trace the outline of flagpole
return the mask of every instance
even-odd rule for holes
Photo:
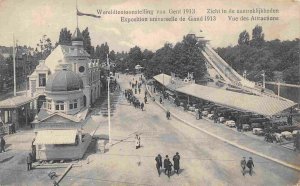
[[[110,119],[111,121],[110,116],[110,67],[108,55],[107,53],[107,59],[108,75],[108,123],[109,127],[108,125],[109,131],[109,142],[110,146],[112,144],[111,141],[111,123]]]
[[[13,68],[14,82],[14,96],[16,96],[16,69],[15,54],[15,38],[13,33]]]
[[[77,0],[76,1],[76,17],[77,27],[78,29],[78,13],[77,15],[78,11],[78,7]]]

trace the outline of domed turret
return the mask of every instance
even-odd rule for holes
[[[78,27],[77,27],[75,31],[72,36],[72,45],[75,46],[83,46],[83,37]]]
[[[48,78],[48,81],[47,81],[45,90],[51,92],[67,91],[71,91],[83,89],[83,82],[79,75],[78,75],[72,71],[64,70],[60,70],[58,71],[57,71]]]

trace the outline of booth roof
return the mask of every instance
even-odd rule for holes
[[[191,84],[180,88],[175,91],[177,91],[189,95],[206,100],[210,101],[223,106],[228,107],[239,110],[248,111],[266,116],[272,116],[277,114],[297,104],[295,102],[289,101],[274,98],[267,96],[250,95],[236,92],[229,91],[222,89],[204,86],[196,84]]]
[[[4,100],[0,101],[0,108],[17,108],[26,104],[34,100],[35,99],[37,98],[35,97],[31,97],[23,95],[21,95],[19,96],[11,97]]]
[[[50,144],[75,144],[75,140],[77,132],[77,130],[63,130],[59,129],[61,130],[44,130],[38,131],[36,138],[34,143],[38,145],[43,144],[45,145]]]
[[[167,88],[174,91],[179,92],[205,100],[213,102],[219,105],[237,110],[240,110],[260,114],[266,116],[272,116],[277,114],[297,104],[292,101],[274,98],[269,96],[263,95],[252,95],[235,92],[230,91],[222,89],[205,86],[197,84],[187,84],[179,86],[173,85],[172,81],[171,76],[164,74],[160,74],[153,77],[154,79]]]

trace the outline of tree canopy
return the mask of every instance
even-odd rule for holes
[[[71,45],[71,39],[72,35],[70,31],[71,30],[69,30],[65,27],[66,28],[62,28],[60,32],[58,44],[63,45]]]
[[[238,45],[232,47],[218,48],[217,49],[218,54],[235,69],[238,73],[242,74],[243,70],[247,70],[247,78],[253,81],[262,81],[262,71],[266,71],[266,79],[272,81],[278,81],[274,76],[274,72],[278,72],[282,73],[282,78],[285,82],[295,84],[300,84],[299,70],[299,37],[291,41],[281,41],[277,39],[269,41],[265,41],[264,38],[263,30],[261,26],[256,26],[252,31],[252,38],[250,41],[250,45],[246,44],[244,37],[247,31],[243,31],[240,35],[238,41]]]
[[[158,74],[163,73],[168,74],[175,73],[177,77],[183,78],[187,77],[187,73],[193,73],[196,81],[202,79],[206,72],[206,68],[204,58],[202,57],[201,50],[202,45],[197,42],[196,38],[191,35],[183,36],[183,41],[179,42],[174,46],[168,42],[164,46],[153,53],[152,51],[146,49],[142,52],[141,48],[137,46],[130,49],[127,56],[123,60],[118,61],[118,69],[121,70],[129,69],[130,71],[134,71],[134,67],[139,64],[145,68],[144,72],[147,77],[152,77]]]

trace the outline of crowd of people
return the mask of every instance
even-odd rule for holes
[[[144,101],[144,102],[139,100],[134,94],[141,93],[141,87],[143,83],[143,82],[134,81],[134,79],[132,80],[135,82],[129,82],[131,88],[125,90],[124,93],[125,96],[128,102],[136,108],[138,108],[144,111],[145,104],[146,104],[148,100],[147,96],[147,92],[145,92]]]
[[[167,174],[169,178],[170,178],[172,171],[172,167],[174,167],[174,172],[177,174],[179,174],[180,166],[180,156],[178,152],[176,152],[176,153],[173,157],[173,165],[169,158],[169,157],[167,154],[166,156],[163,163],[164,165],[164,172],[166,176]],[[160,176],[162,167],[162,156],[159,154],[158,154],[155,159],[156,163],[156,167],[158,172],[159,177]]]

